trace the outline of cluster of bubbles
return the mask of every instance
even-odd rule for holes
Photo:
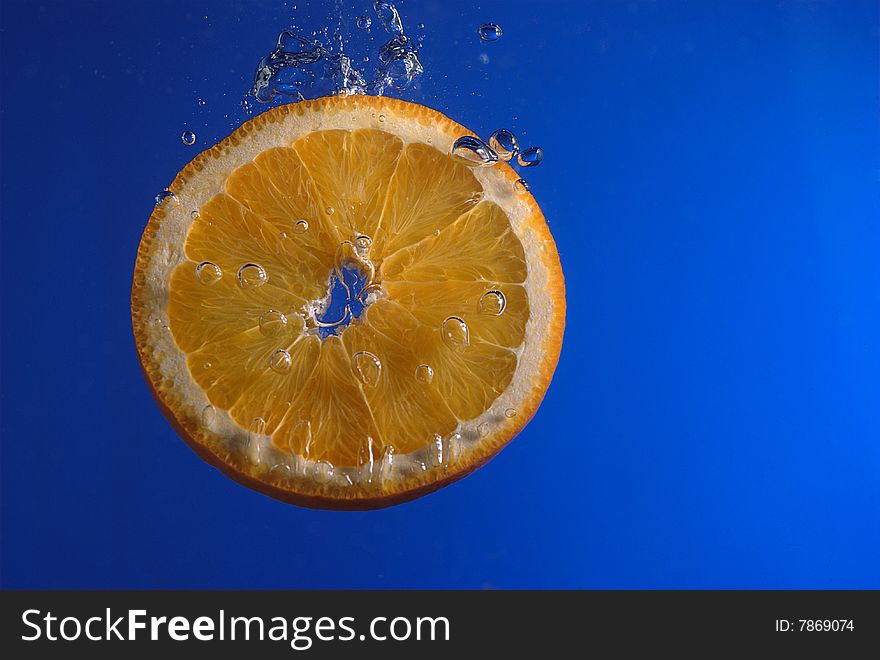
[[[494,165],[500,160],[507,162],[514,162],[522,167],[535,167],[543,160],[543,151],[541,147],[535,146],[521,149],[519,141],[513,132],[505,128],[501,128],[492,133],[487,142],[475,136],[464,136],[459,138],[454,142],[451,153],[456,158],[472,166],[483,167],[490,167]],[[514,188],[517,193],[522,194],[529,192],[530,187],[526,180],[521,178],[515,182]]]
[[[372,4],[376,19],[390,38],[378,51],[378,63],[370,78],[343,52],[343,37],[338,33],[332,36],[337,45],[336,53],[315,38],[308,38],[287,30],[280,34],[274,50],[263,58],[258,64],[250,94],[261,102],[269,102],[281,94],[295,101],[304,99],[303,90],[319,78],[331,80],[335,94],[368,94],[381,95],[389,88],[400,90],[409,89],[424,70],[418,54],[419,43],[406,35],[398,10],[392,3],[384,0],[374,0]],[[375,22],[364,14],[357,19],[356,26],[362,30],[370,30]],[[365,63],[370,57],[363,57]]]

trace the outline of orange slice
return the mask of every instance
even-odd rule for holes
[[[382,97],[338,96],[280,106],[255,118],[186,166],[169,187],[174,196],[155,209],[142,236],[133,278],[132,317],[138,355],[151,391],[178,432],[199,455],[239,482],[284,501],[315,507],[343,509],[375,508],[408,500],[446,485],[484,464],[518,433],[537,410],[551,379],[561,349],[565,309],[564,283],[556,247],[542,214],[532,195],[513,186],[519,177],[506,162],[480,168],[449,155],[456,138],[472,133],[428,107]],[[343,324],[327,318],[341,294]]]

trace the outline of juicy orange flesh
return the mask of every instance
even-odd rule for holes
[[[215,407],[226,410],[240,426],[268,434],[279,449],[340,466],[353,466],[378,457],[389,444],[398,453],[409,453],[453,432],[460,421],[471,420],[487,410],[511,382],[529,314],[524,252],[501,208],[483,199],[481,186],[468,167],[426,144],[404,145],[399,138],[377,129],[315,131],[287,147],[269,149],[228,177],[224,190],[201,208],[186,237],[186,261],[173,272],[168,309],[173,337],[187,357],[190,373]],[[347,255],[360,235],[373,239],[366,256],[375,268],[374,283],[382,286],[378,299],[336,336],[323,339],[307,328],[307,303],[324,299],[341,249]],[[467,345],[444,339],[444,321],[453,316],[467,324]],[[258,286],[241,286],[237,273],[246,264],[259,264],[267,278]],[[217,282],[202,283],[195,267],[205,261],[218,265],[223,274]],[[286,369],[270,369],[270,357],[282,348],[291,356]],[[480,302],[493,291],[501,292],[506,302],[502,312]],[[280,313],[288,321],[271,324],[259,321]]]

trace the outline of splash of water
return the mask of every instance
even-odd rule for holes
[[[339,28],[330,36],[324,31],[332,45],[326,46],[316,36],[308,38],[287,30],[279,35],[275,48],[258,62],[250,95],[265,103],[282,96],[291,101],[302,100],[316,88],[319,81],[330,81],[333,93],[338,95],[357,94],[383,95],[387,89],[408,90],[425,70],[419,56],[421,40],[413,40],[407,36],[398,10],[392,3],[384,0],[374,0],[372,4],[378,23],[391,38],[378,49],[375,68],[368,76],[365,63],[370,61],[369,56],[355,57],[345,52],[345,41]],[[356,20],[360,30],[368,29],[372,22],[365,15]]]

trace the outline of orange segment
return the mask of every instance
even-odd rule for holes
[[[249,290],[240,288],[235,272],[226,272],[215,282],[205,285],[195,276],[197,265],[192,262],[184,262],[177,267],[172,276],[168,309],[171,330],[177,344],[183,351],[191,352],[208,343],[227,338],[259,326],[261,316],[272,309],[285,316],[285,334],[292,339],[302,326],[302,320],[295,314],[305,302],[302,298],[270,284]]]
[[[482,188],[469,168],[426,144],[411,144],[404,150],[390,183],[377,237],[377,247],[384,255],[388,255],[403,247],[410,245],[446,227],[467,211],[475,206],[481,197]]]
[[[379,377],[373,382],[368,372],[361,376],[361,388],[374,417],[383,444],[391,445],[397,453],[407,453],[426,446],[438,435],[444,436],[455,430],[458,420],[433,382],[423,382],[416,377],[417,369],[429,360],[429,351],[412,341],[419,331],[417,321],[390,302],[380,300],[368,309],[363,322],[354,324],[343,334],[343,341],[348,352],[352,357],[360,355],[365,359],[375,356],[380,366]]]
[[[321,131],[307,135],[296,142],[293,147],[306,164],[315,186],[321,212],[337,226],[340,238],[350,240],[358,234],[374,235],[391,176],[396,167],[403,144],[399,138],[388,133],[371,129]]]
[[[296,411],[291,409],[291,403],[299,392],[309,387],[309,383],[318,362],[321,341],[312,336],[302,337],[287,347],[279,349],[275,347],[286,343],[282,341],[272,345],[272,352],[267,358],[267,362],[272,359],[272,355],[275,351],[286,350],[289,357],[272,363],[278,366],[290,365],[285,369],[270,369],[261,371],[260,375],[229,410],[230,414],[242,427],[259,430],[272,435],[288,414],[297,415]],[[285,452],[290,450],[286,443],[279,447]]]
[[[262,219],[273,225],[278,235],[304,248],[319,259],[323,265],[331,265],[334,254],[331,248],[339,239],[335,226],[326,216],[315,195],[315,187],[310,176],[298,155],[292,148],[273,148],[260,153],[254,160],[235,171],[226,182],[226,192]]]
[[[524,282],[527,274],[524,253],[521,243],[513,233],[506,215],[497,205],[485,201],[465,215],[459,217],[436,235],[431,235],[416,243],[392,253],[382,263],[382,277],[387,280],[404,280],[418,282],[443,282],[461,280],[468,281],[479,280],[491,282]]]
[[[281,425],[273,435],[273,441],[278,446],[290,446],[293,442],[297,453],[313,460],[325,460],[336,466],[352,466],[358,463],[359,450],[372,438],[378,442],[379,434],[366,401],[354,375],[350,358],[339,337],[330,337],[321,344],[317,363],[305,387],[299,391],[290,403],[290,410]],[[301,433],[304,426],[310,429],[310,437]]]
[[[468,326],[471,337],[506,347],[515,348],[522,344],[529,315],[528,298],[523,286],[514,284],[450,281],[441,288],[430,282],[385,281],[383,285],[390,299],[397,302],[419,321],[428,327],[439,328],[446,318],[456,316],[462,318]],[[500,293],[503,301],[503,312],[496,314],[498,299],[495,292]]]
[[[198,217],[193,223],[187,236],[185,247],[187,257],[196,262],[209,261],[219,266],[223,273],[238,280],[241,269],[249,264],[255,264],[265,271],[266,283],[284,289],[304,299],[312,299],[323,295],[326,289],[327,267],[306,249],[295,242],[282,239],[274,225],[265,221],[227,195],[221,194],[215,196],[203,206]],[[248,287],[248,291],[257,290],[258,286]]]
[[[205,392],[211,403],[221,409],[229,409],[243,397],[247,396],[248,389],[260,378],[273,377],[269,365],[270,358],[279,345],[278,339],[273,337],[265,337],[258,328],[253,328],[239,334],[207,344],[187,356],[187,365],[194,380]],[[247,428],[253,418],[246,419],[242,425]]]

